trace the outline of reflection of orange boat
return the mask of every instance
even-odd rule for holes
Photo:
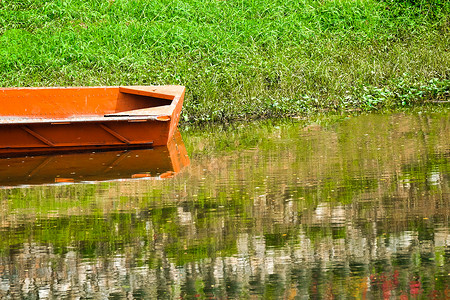
[[[30,185],[54,183],[71,182],[104,181],[121,179],[144,178],[164,178],[171,177],[190,163],[185,146],[177,130],[166,146],[158,146],[151,149],[139,149],[116,151],[73,153],[45,156],[34,156],[7,158],[0,159],[0,186],[7,187],[22,185]]]
[[[176,129],[181,111],[185,88],[181,86],[131,86],[125,87],[40,88],[6,88],[0,89],[0,156],[67,150],[110,149],[166,145]]]

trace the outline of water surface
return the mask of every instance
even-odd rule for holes
[[[364,115],[356,117],[330,116],[310,120],[268,121],[242,125],[187,130],[182,134],[192,163],[174,177],[163,180],[132,180],[96,183],[28,186],[1,190],[0,237],[0,298],[57,299],[197,299],[322,299],[383,298],[387,299],[430,298],[442,299],[450,295],[450,114],[445,112],[378,115]]]

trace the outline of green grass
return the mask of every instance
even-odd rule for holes
[[[29,0],[2,0],[0,4],[0,86],[60,86],[181,84],[188,87],[183,118],[183,122],[216,121],[297,115],[320,110],[368,110],[419,105],[428,100],[448,100],[450,88],[450,3],[443,0],[324,0],[320,1],[310,0],[157,0],[153,1],[129,0],[61,0],[57,1]]]

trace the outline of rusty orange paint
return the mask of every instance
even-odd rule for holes
[[[149,149],[139,149],[97,152],[70,153],[4,158],[0,158],[0,188],[5,188],[23,185],[82,182],[139,179],[137,178],[156,179],[162,179],[171,177],[190,164],[186,149],[179,132],[176,131],[166,146],[155,146]]]
[[[128,86],[126,87],[91,87],[49,88],[6,88],[0,89],[0,156],[71,150],[131,148],[166,145],[176,130],[182,107],[185,91],[184,86]]]

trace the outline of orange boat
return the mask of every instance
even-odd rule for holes
[[[180,134],[177,130],[166,146],[159,146],[149,149],[132,149],[95,152],[52,154],[7,158],[0,158],[0,189],[22,186],[85,182],[143,179],[163,179],[172,177],[190,163],[185,146]]]
[[[6,88],[0,89],[0,156],[11,156],[45,152],[66,151],[76,151],[96,149],[102,150],[128,148],[142,148],[152,146],[166,145],[176,130],[180,115],[185,91],[184,86],[122,86],[118,87],[80,87],[58,88]]]

